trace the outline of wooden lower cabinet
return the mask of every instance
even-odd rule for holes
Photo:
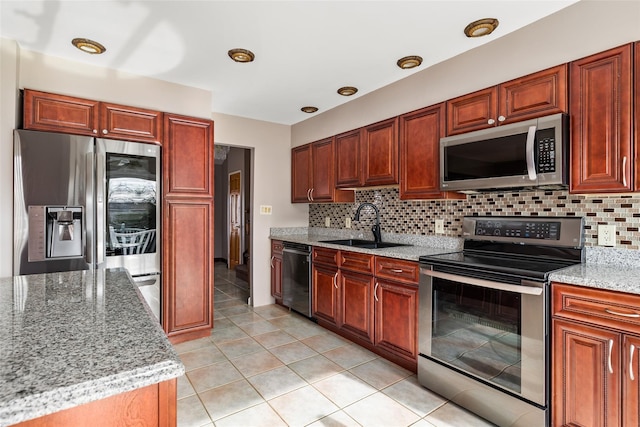
[[[94,427],[128,426],[151,427],[175,427],[177,422],[177,380],[173,379],[116,395],[20,423],[14,425],[14,427],[46,427],[50,426],[83,427],[90,425]]]
[[[317,319],[319,324],[372,351],[414,372],[417,368],[418,271],[418,264],[413,262],[380,257],[359,253],[314,247],[312,272],[313,308],[312,314]]]
[[[640,367],[638,351],[640,338],[640,296],[596,289],[553,283],[552,288],[553,335],[552,354],[552,426],[635,427],[639,426],[640,388],[638,374]]]
[[[282,273],[283,251],[283,242],[275,240],[271,242],[271,258],[270,262],[271,272],[271,295],[275,298],[277,303],[282,303],[282,284],[283,278]]]

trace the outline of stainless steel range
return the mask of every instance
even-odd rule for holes
[[[549,422],[549,297],[549,273],[583,261],[583,219],[574,217],[464,217],[463,222],[464,250],[460,252],[421,257],[418,380],[424,386],[500,426],[546,426]]]

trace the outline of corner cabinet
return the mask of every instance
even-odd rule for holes
[[[439,144],[440,138],[444,136],[445,124],[445,103],[436,105],[399,116],[400,175],[400,187],[399,196],[401,200],[420,199],[466,199],[465,195],[460,193],[440,191],[440,179]]]
[[[570,93],[571,121],[571,134],[570,193],[618,192],[627,192],[637,190],[633,177],[639,160],[635,158],[638,141],[633,142],[632,138],[633,114],[632,96],[633,80],[633,43],[622,46],[572,62],[570,72],[571,88]]]
[[[24,93],[24,129],[57,132],[150,143],[160,144],[163,138],[163,113],[157,111],[126,106],[43,92],[26,89]]]
[[[567,65],[563,64],[558,66],[541,71],[488,88],[455,98],[447,101],[447,135],[453,135],[487,128],[557,113],[564,113],[568,112],[567,93]]]
[[[162,314],[164,330],[173,343],[208,336],[213,325],[213,307],[214,211],[214,157],[213,122],[209,120],[165,114],[165,142],[163,148],[163,204],[162,281]]]
[[[639,422],[640,395],[639,360],[640,332],[640,295],[623,294],[618,292],[554,283],[552,287],[553,340],[552,349],[552,426],[581,426],[637,427]]]
[[[353,191],[336,189],[334,179],[334,141],[332,137],[326,139],[294,148],[291,153],[292,160],[291,173],[292,178],[291,197],[292,203],[329,202],[353,202],[355,196]]]

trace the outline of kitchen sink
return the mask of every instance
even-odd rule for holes
[[[387,242],[377,242],[368,240],[354,239],[339,239],[337,240],[329,240],[319,241],[322,243],[327,243],[339,245],[369,249],[377,249],[397,247],[404,246],[409,246],[411,245],[397,243]]]

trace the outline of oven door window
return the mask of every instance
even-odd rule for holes
[[[462,371],[516,393],[520,395],[522,386],[522,355],[521,294],[458,283],[434,278],[433,283],[432,330],[431,343],[431,357],[454,367]]]
[[[107,224],[106,255],[111,256],[150,253],[156,253],[156,208],[157,204],[156,169],[156,158],[150,157],[111,153],[106,153],[106,177],[107,205],[106,212]]]

